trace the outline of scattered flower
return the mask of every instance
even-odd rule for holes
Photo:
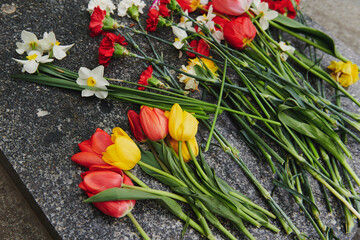
[[[196,118],[194,116],[187,112],[182,110],[182,109],[179,104],[175,103],[172,107],[170,112],[169,115],[169,131],[170,135],[174,140],[179,141],[188,141],[194,138],[197,132],[198,128],[198,122]]]
[[[192,21],[188,20],[186,17],[182,16],[180,19],[180,22],[178,24],[179,27],[186,29],[193,32],[196,32],[195,28],[192,27]],[[187,16],[188,15],[188,11],[187,10],[183,13]]]
[[[151,32],[155,31],[158,25],[159,21],[159,15],[160,17],[159,11],[155,8],[153,8],[148,11],[148,17],[146,21],[146,30],[147,32]]]
[[[175,41],[174,40],[173,46],[177,49],[181,49],[183,46],[184,45],[183,40],[184,39],[188,36],[185,30],[180,29],[179,27],[173,26],[172,27],[173,32],[176,36]]]
[[[165,116],[164,111],[157,108],[151,108],[147,106],[143,106],[140,111],[140,120],[142,128],[145,134],[150,140],[155,141],[159,141],[165,138],[168,134],[168,118]]]
[[[139,20],[139,13],[143,14],[143,9],[146,5],[143,1],[139,0],[122,0],[118,5],[118,15],[122,17],[127,16],[134,19],[135,20]]]
[[[23,64],[22,72],[26,72],[25,71],[31,74],[35,73],[37,70],[40,63],[46,63],[54,61],[52,60],[54,59],[49,59],[49,55],[43,56],[42,57],[42,52],[36,51],[37,50],[33,50],[29,52],[27,57],[25,58],[28,60],[21,60],[12,58],[17,62]]]
[[[133,168],[141,158],[141,154],[139,149],[137,145],[133,141],[126,133],[125,131],[118,127],[113,129],[112,140],[114,144],[110,145],[103,154],[103,160],[109,164],[113,166],[117,167],[123,170],[129,170]]]
[[[229,15],[238,16],[244,13],[249,9],[252,2],[252,0],[212,0],[213,6],[216,12],[218,12],[223,13]]]
[[[352,63],[353,62],[346,62],[346,63],[341,61],[337,62],[336,61],[332,61],[330,65],[329,64],[328,69],[332,71],[331,76],[334,79],[338,82],[339,82],[341,86],[346,87],[347,87],[357,82],[359,78],[359,70],[357,65]]]
[[[276,11],[281,14],[290,18],[293,19],[295,18],[297,13],[291,0],[276,0],[278,1],[270,0],[263,0],[261,1],[266,2],[269,4],[269,8]],[[297,0],[297,4],[299,4],[299,0]]]
[[[208,44],[206,43],[204,39],[200,39],[199,41],[195,40],[193,40],[189,43],[190,49],[194,51],[205,56],[209,56],[210,53]],[[190,58],[194,58],[197,56],[193,53],[189,52],[187,52],[187,54],[189,57]]]
[[[109,166],[94,165],[89,168],[89,171],[81,174],[83,181],[79,184],[79,188],[85,191],[86,194],[90,197],[103,191],[115,187],[120,188],[122,184],[133,185],[132,181],[119,169],[115,167]],[[94,203],[92,204],[102,212],[110,216],[118,218],[125,216],[132,210],[136,202],[135,200],[120,200],[118,201],[92,202]]]
[[[97,7],[95,7],[93,12],[90,18],[89,31],[90,29],[90,36],[94,37],[95,36],[101,35],[104,31],[108,31],[113,30],[118,28],[118,23],[106,13],[106,10],[102,10],[98,5]]]
[[[141,142],[145,142],[147,139],[147,138],[143,131],[140,121],[140,115],[135,112],[136,111],[130,110],[129,110],[127,114],[130,127],[131,131],[132,131],[133,135],[137,141]]]
[[[149,65],[146,70],[143,71],[140,76],[138,83],[139,84],[147,86],[149,85],[154,86],[160,88],[164,88],[165,86],[165,84],[156,78],[152,76],[153,72],[153,68],[152,65]],[[145,87],[141,86],[138,86],[138,90],[145,90]]]
[[[182,156],[184,161],[188,163],[191,158],[191,156],[188,148],[186,142],[182,142]],[[191,150],[195,157],[199,154],[199,149],[196,137],[193,138],[187,141],[190,144]],[[170,137],[168,138],[171,146],[177,154],[179,153],[178,142]]]
[[[242,49],[252,42],[251,41],[255,38],[257,31],[256,33],[256,28],[249,17],[245,16],[241,16],[233,20],[232,20],[225,24],[224,27],[223,31],[225,39],[230,45],[237,49]]]
[[[196,11],[198,6],[200,5],[200,0],[176,0],[178,4],[179,4],[183,11],[188,11],[190,13]]]
[[[212,20],[217,16],[214,14],[213,13],[213,9],[212,4],[209,8],[207,15],[198,16],[196,19],[199,24],[203,24],[210,32],[215,40],[220,43],[221,40],[224,40],[224,36],[222,31],[216,29],[215,24],[216,23]]]
[[[279,45],[280,49],[284,52],[280,53],[280,58],[284,61],[286,61],[288,57],[289,56],[285,53],[287,52],[291,54],[293,54],[295,52],[295,48],[291,46],[286,44],[285,42],[281,41],[280,43],[279,41]]]
[[[52,31],[49,33],[45,32],[43,36],[43,39],[39,40],[39,42],[43,50],[46,51],[50,52],[50,55],[55,57],[55,58],[59,60],[63,59],[66,55],[66,53],[74,44],[69,45],[61,46],[59,41],[56,40],[56,37],[54,32]]]
[[[274,19],[278,16],[278,12],[271,10],[269,10],[269,4],[266,2],[260,2],[260,0],[254,0],[253,2],[255,6],[255,8],[251,8],[251,9],[256,15],[260,15],[261,16],[259,21],[260,25],[263,30],[267,30],[269,27],[269,22],[267,21]]]
[[[185,89],[188,90],[198,90],[198,81],[194,78],[184,74],[180,74],[178,77],[179,81],[180,82],[185,84]],[[194,68],[194,64],[191,61],[187,66],[183,65],[182,64],[181,69],[182,71],[192,75],[196,75],[195,69]]]
[[[103,65],[105,67],[109,65],[110,61],[113,56],[119,54],[115,50],[118,48],[117,45],[123,45],[121,46],[127,45],[127,42],[125,42],[125,38],[120,34],[118,35],[108,32],[110,33],[106,33],[106,34],[102,40],[99,47],[99,64]]]
[[[94,10],[94,8],[98,6],[102,10],[106,10],[108,12],[113,14],[116,8],[112,1],[110,0],[90,0],[89,4],[88,5],[87,12],[88,10],[91,14]]]
[[[86,97],[93,96],[95,93],[95,96],[99,98],[104,99],[107,97],[108,93],[106,86],[110,85],[109,84],[107,80],[103,77],[104,71],[104,66],[101,65],[95,68],[96,69],[91,70],[85,67],[81,67],[78,72],[79,76],[79,77],[76,82],[79,86],[86,87],[82,91],[82,97]]]
[[[25,52],[29,53],[30,51],[35,50],[36,50],[42,54],[42,48],[39,43],[39,41],[34,33],[29,32],[25,30],[24,29],[21,33],[21,40],[24,42],[16,42],[16,46],[17,46],[16,52],[19,54],[23,54]]]

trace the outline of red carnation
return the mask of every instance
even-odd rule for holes
[[[152,65],[149,65],[146,70],[145,70],[141,73],[140,78],[138,82],[138,84],[145,85],[149,85],[148,80],[148,79],[152,77],[153,70]],[[138,90],[145,90],[145,87],[141,86],[140,87],[139,85]]]
[[[269,4],[269,8],[278,12],[281,14],[293,19],[296,17],[296,11],[291,1],[292,0],[276,0],[278,1],[270,0],[262,0],[262,2],[266,2]],[[296,0],[297,4],[301,3],[300,2],[300,0]]]
[[[115,44],[126,45],[125,38],[119,34],[120,35],[117,35],[113,33],[106,33],[100,44],[99,51],[99,64],[104,65],[105,67],[109,65],[110,60],[114,53],[115,49]]]
[[[256,35],[256,29],[255,27],[249,18],[249,17],[245,16],[241,16],[233,20],[232,20],[225,24],[223,31],[225,40],[232,46],[237,49],[242,49],[254,39]]]
[[[97,7],[95,7],[93,12],[90,18],[89,31],[90,29],[90,36],[92,36],[92,37],[100,35],[102,33],[103,21],[104,20],[106,15],[106,11],[101,9],[98,5]]]
[[[146,27],[146,31],[151,32],[156,30],[159,20],[159,11],[154,8],[148,11],[148,19],[146,21],[147,26]]]
[[[190,48],[194,51],[200,54],[207,56],[209,56],[209,47],[206,42],[202,39],[198,40],[200,41],[194,40],[192,40],[189,44]],[[191,58],[195,58],[196,56],[195,54],[190,52],[186,52],[190,59]]]

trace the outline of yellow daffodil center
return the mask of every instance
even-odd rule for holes
[[[33,54],[26,57],[26,58],[31,61],[31,60],[35,60],[37,58],[37,54]]]
[[[35,50],[37,45],[37,44],[38,43],[33,41],[29,43],[32,49]]]
[[[87,85],[91,87],[95,86],[96,82],[96,81],[93,77],[89,77],[87,80]]]
[[[59,46],[60,44],[60,42],[58,41],[56,41],[55,45]]]

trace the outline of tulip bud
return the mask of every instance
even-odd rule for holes
[[[244,13],[249,9],[252,2],[252,0],[212,0],[213,6],[215,11],[218,12],[230,15],[237,16],[238,16]]]
[[[79,185],[80,188],[84,190],[89,197],[94,195],[107,189],[117,187],[121,187],[123,183],[130,185],[133,185],[131,181],[120,169],[110,166],[106,166],[92,165],[89,171],[81,174],[83,181]],[[122,217],[128,214],[134,206],[136,201],[134,200],[121,200],[119,201],[93,202],[94,206],[104,213],[110,216],[115,217]]]
[[[103,154],[103,160],[107,163],[123,170],[129,170],[133,168],[141,158],[141,154],[139,149],[135,143],[132,140],[122,129],[117,127],[113,129],[112,140],[115,144],[110,145]]]
[[[153,141],[157,141],[161,140],[167,136],[168,132],[168,120],[163,111],[157,108],[150,109],[152,108],[145,106],[141,108],[140,115],[140,120],[142,128],[145,134],[149,139]]]
[[[195,157],[199,154],[199,149],[196,137],[194,137],[188,141],[190,145],[190,147]],[[191,159],[191,156],[186,142],[182,142],[182,156],[184,161],[187,162]],[[175,151],[175,152],[179,154],[178,150],[178,141],[175,140],[171,138],[169,138],[169,142],[171,146]]]
[[[172,138],[176,140],[177,141],[188,141],[193,138],[194,138],[197,132],[198,126],[198,122],[196,118],[194,116],[187,112],[182,110],[179,104],[175,103],[172,107],[170,112],[169,115],[169,132]]]
[[[141,142],[145,142],[147,139],[143,132],[140,121],[140,116],[135,111],[131,110],[129,110],[127,114],[129,122],[130,127],[133,134],[133,135],[137,141]]]
[[[249,17],[245,16],[241,16],[225,24],[224,27],[223,31],[225,40],[232,46],[237,49],[241,49],[245,47],[255,38],[256,34],[256,28],[249,18]]]

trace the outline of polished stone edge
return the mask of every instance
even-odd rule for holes
[[[0,150],[0,165],[2,165],[14,184],[19,191],[22,196],[28,204],[36,216],[37,217],[53,240],[60,240],[62,239],[54,227],[50,222],[48,218],[39,206],[25,185],[22,181],[20,177],[11,164],[4,154],[2,150]]]

